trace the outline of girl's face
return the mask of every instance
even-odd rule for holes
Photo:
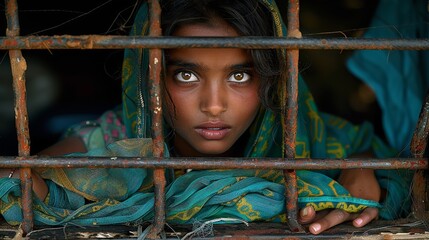
[[[170,95],[173,104],[169,106],[170,124],[175,130],[174,146],[178,154],[185,156],[227,155],[233,151],[232,146],[248,128],[254,119],[260,107],[260,101],[258,96],[259,78],[254,71],[252,59],[246,50],[229,48],[181,48],[167,51],[167,72],[165,80],[167,90]],[[182,26],[175,31],[174,36],[238,36],[237,32],[226,23],[218,21],[213,25],[201,24],[194,24]]]

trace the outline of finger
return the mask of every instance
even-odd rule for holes
[[[357,218],[353,220],[353,225],[356,227],[362,227],[378,217],[379,210],[376,208],[367,208],[362,211],[362,212]]]
[[[342,210],[338,209],[335,209],[331,211],[324,217],[311,224],[309,227],[309,231],[314,234],[318,234],[334,226],[349,220],[350,214]]]
[[[317,211],[312,206],[308,206],[300,210],[299,215],[298,221],[302,224],[307,224],[318,220],[319,219],[320,219],[327,215],[331,210],[327,210]]]
[[[299,211],[299,222],[303,224],[311,222],[315,219],[316,215],[316,212],[312,206],[307,206],[305,207]]]

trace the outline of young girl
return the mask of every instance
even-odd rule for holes
[[[283,141],[279,103],[285,81],[283,77],[284,55],[282,50],[252,50],[221,48],[181,48],[164,51],[163,94],[166,147],[165,156],[198,157],[220,156],[231,157],[281,157]],[[127,223],[153,219],[153,195],[151,171],[146,169],[37,169],[34,178],[34,189],[37,196],[34,212],[36,223],[56,225],[70,222],[81,225]],[[248,221],[285,221],[283,171],[255,170],[194,170],[183,175],[169,176],[166,198],[167,220],[172,223],[189,223],[223,217],[231,217]],[[398,218],[408,209],[402,206],[408,196],[408,176],[395,171],[376,171],[358,169],[343,171],[298,171],[299,205],[302,209],[300,221],[310,224],[309,231],[316,234],[350,219],[358,227],[363,226],[379,215],[384,218]],[[42,153],[48,155],[75,153],[88,156],[151,156],[151,140],[148,74],[148,49],[126,49],[123,67],[123,108],[107,112],[95,122],[89,122],[73,128],[65,139]],[[274,1],[266,0],[254,0],[178,1],[162,1],[162,27],[164,35],[187,37],[198,36],[232,37],[243,36],[286,36],[286,30]],[[373,133],[370,125],[354,126],[341,119],[319,112],[303,81],[300,78],[298,125],[296,143],[296,158],[343,158],[370,152],[379,157],[388,157],[393,155]],[[19,181],[12,178],[1,178],[0,183],[3,188],[1,206],[3,216],[11,225],[21,221],[19,205]],[[147,35],[149,30],[147,4],[143,2],[130,35]],[[335,209],[315,221],[315,210]],[[381,195],[381,189],[387,190],[387,194]],[[17,178],[20,172],[16,171],[12,175]]]

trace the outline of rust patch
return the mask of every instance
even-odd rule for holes
[[[160,85],[161,71],[161,65],[162,53],[160,49],[150,49],[149,54],[149,83],[151,87],[150,89],[151,103],[150,107],[152,120],[153,157],[160,159],[164,156],[164,141],[163,137],[162,114],[161,89]],[[154,174],[155,200],[155,213],[153,226],[148,235],[149,238],[157,238],[164,228],[165,222],[165,188],[166,182],[164,169],[155,169]],[[150,14],[150,37],[156,37],[161,36],[162,33],[160,23],[161,8],[159,4],[158,0],[149,0]]]
[[[13,79],[13,87],[15,95],[15,118],[18,143],[18,154],[22,157],[30,156],[30,140],[28,124],[28,119],[26,99],[25,73],[27,68],[27,64],[20,50],[9,50],[9,56]],[[33,226],[32,197],[32,188],[31,169],[23,168],[21,172],[22,204],[23,221],[21,226],[24,236],[32,230]],[[8,37],[15,37],[19,35],[18,9],[16,0],[6,0],[6,6],[7,28],[6,33]]]

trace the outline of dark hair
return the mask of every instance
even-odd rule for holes
[[[216,19],[222,19],[235,29],[241,36],[274,36],[274,30],[272,18],[268,10],[257,0],[163,0],[161,3],[161,27],[165,36],[170,36],[174,34],[175,30],[184,25],[199,23],[206,24],[210,24]],[[272,109],[278,109],[278,102],[277,89],[279,77],[281,73],[281,67],[285,64],[280,64],[281,58],[277,50],[271,49],[262,50],[260,49],[249,50],[253,59],[255,71],[260,77],[261,81],[261,85],[259,89],[259,94],[262,104],[266,107]]]

